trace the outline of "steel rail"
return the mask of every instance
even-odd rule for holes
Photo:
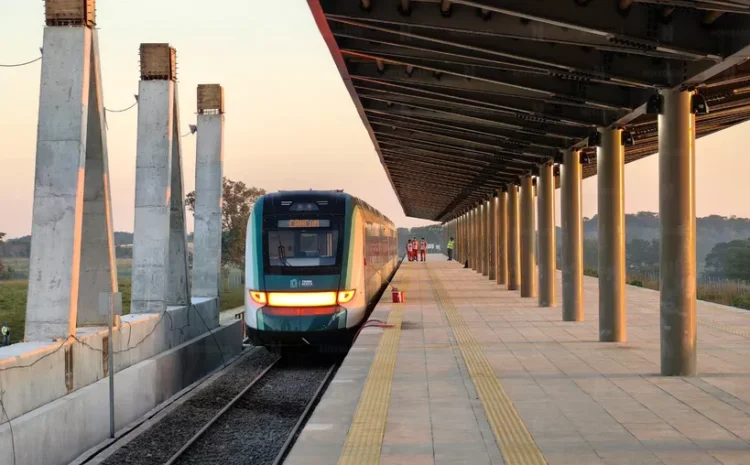
[[[298,432],[300,432],[307,419],[320,397],[323,391],[336,370],[338,363],[333,363],[329,369],[326,375],[316,390],[313,396],[308,403],[305,409],[290,433],[273,462],[272,465],[281,465],[289,452],[296,436]]]
[[[182,446],[164,465],[172,465],[199,439],[200,439],[205,432],[228,411],[251,389],[278,363],[280,359],[277,359],[266,368],[258,375],[239,393],[228,403]]]

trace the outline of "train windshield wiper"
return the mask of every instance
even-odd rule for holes
[[[289,267],[292,266],[287,262],[285,254],[285,248],[281,240],[280,235],[279,237],[279,241],[278,252],[280,261],[282,265],[282,266]]]

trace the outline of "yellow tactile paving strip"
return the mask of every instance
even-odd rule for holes
[[[741,337],[750,338],[750,332],[742,330],[713,321],[709,320],[699,320],[699,324],[708,327],[721,330]]]
[[[403,315],[403,304],[393,304],[387,322],[392,328],[385,328],[376,351],[359,403],[338,463],[340,465],[375,465],[379,463],[394,371],[400,338]],[[399,283],[399,290],[406,290],[406,278]]]
[[[498,445],[504,457],[506,465],[547,465],[546,460],[530,434],[512,403],[504,391],[498,378],[459,312],[456,308],[434,272],[429,270],[430,277],[435,289],[439,303],[446,315],[465,362],[470,376],[479,396]]]

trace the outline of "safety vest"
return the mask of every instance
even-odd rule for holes
[[[427,248],[427,243],[426,241],[422,241],[420,244],[420,246],[422,250],[426,250]]]
[[[407,246],[407,250],[410,251],[412,251],[413,247],[413,244],[410,242],[408,242]]]
[[[452,240],[451,239],[448,243],[447,248],[450,250],[454,249],[454,241]]]
[[[2,335],[7,335],[9,332],[9,328],[7,326],[3,326],[2,329]]]

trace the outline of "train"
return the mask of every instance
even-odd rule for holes
[[[347,347],[353,340],[357,331],[367,319],[398,268],[399,263],[397,229],[389,219],[364,201],[340,190],[327,191],[311,190],[307,191],[281,191],[263,195],[254,204],[247,224],[245,262],[245,307],[244,318],[246,342],[278,352],[301,347]]]

